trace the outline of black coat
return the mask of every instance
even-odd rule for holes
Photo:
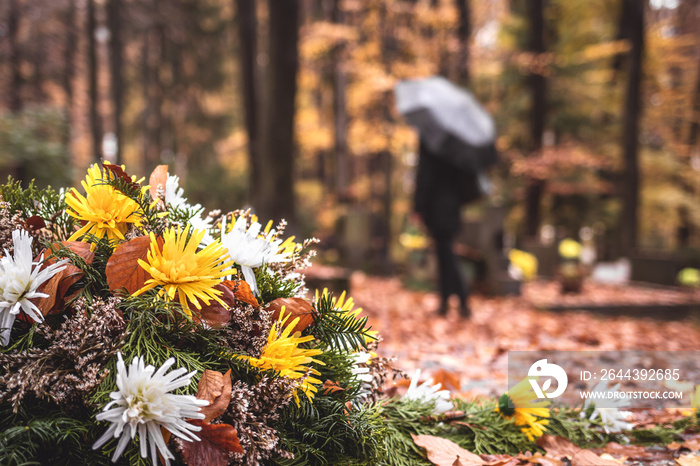
[[[457,168],[441,157],[435,156],[421,143],[416,179],[415,198],[415,211],[420,214],[428,230],[434,235],[453,235],[458,232],[460,224],[460,211],[463,204],[479,197],[479,190],[476,177]]]

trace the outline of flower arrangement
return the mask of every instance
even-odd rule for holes
[[[376,401],[380,392],[372,374],[379,371],[383,359],[369,356],[376,339],[350,299],[338,301],[326,292],[308,301],[302,271],[312,256],[313,239],[298,243],[284,236],[285,223],[262,226],[250,211],[205,214],[201,205],[189,205],[177,180],[162,165],[153,172],[147,185],[126,173],[124,166],[92,165],[80,187],[63,191],[27,189],[12,181],[0,188],[0,242],[4,253],[0,263],[0,346],[0,432],[37,423],[14,441],[16,448],[10,452],[0,440],[0,464],[28,461],[56,464],[165,464],[212,465],[273,463],[280,461],[336,463],[372,462],[381,452]],[[331,438],[337,448],[321,448]]]
[[[108,164],[91,166],[80,189],[59,190],[24,187],[12,180],[0,187],[0,425],[0,464],[103,465],[111,464],[258,465],[348,464],[397,466],[431,464],[419,443],[436,436],[477,454],[515,453],[535,449],[535,439],[545,434],[565,435],[578,444],[615,439],[621,420],[604,410],[565,408],[550,409],[546,403],[534,404],[524,382],[499,399],[463,400],[430,379],[420,382],[418,370],[404,396],[389,396],[383,391],[400,373],[375,352],[379,338],[350,296],[318,291],[308,300],[303,271],[313,256],[314,239],[299,242],[285,235],[285,222],[264,224],[249,211],[205,213],[203,206],[189,204],[176,178],[160,165],[145,184],[126,173],[125,168]]]

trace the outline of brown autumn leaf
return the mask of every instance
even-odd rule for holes
[[[516,466],[521,464],[520,459],[516,458],[509,455],[500,454],[494,455],[490,455],[482,454],[481,457],[484,461],[484,466]]]
[[[226,424],[212,424],[206,423],[200,420],[189,420],[191,424],[201,427],[201,431],[196,434],[202,441],[183,442],[181,450],[186,464],[190,465],[225,466],[228,464],[228,452],[244,453],[237,435],[237,431],[233,426]]]
[[[113,293],[124,289],[130,294],[134,293],[144,286],[146,280],[151,278],[150,274],[138,264],[139,259],[146,260],[147,254],[150,248],[150,236],[141,236],[120,244],[115,250],[107,262],[105,271],[108,285],[110,289]],[[162,238],[158,237],[158,244],[161,248],[163,244]]]
[[[697,437],[691,437],[693,438],[688,438],[682,443],[677,442],[673,442],[667,445],[667,450],[672,450],[687,449],[693,451],[700,451],[700,439]]]
[[[429,460],[436,466],[453,466],[458,459],[462,466],[480,466],[485,463],[479,456],[462,448],[458,445],[450,440],[439,437],[428,435],[417,435],[411,434],[415,444],[425,449]]]
[[[227,305],[225,306],[217,301],[212,299],[208,305],[202,303],[202,310],[193,309],[193,318],[199,318],[208,325],[215,328],[224,326],[229,322],[232,313],[231,308],[236,304],[236,299],[232,291],[226,285],[219,284],[213,287],[223,293],[218,297]]]
[[[26,228],[30,231],[34,231],[39,230],[46,227],[45,221],[40,215],[35,215],[28,218],[25,222]]]
[[[585,450],[573,444],[568,440],[559,436],[545,435],[537,439],[537,445],[541,447],[547,452],[547,456],[558,458],[566,457],[570,459],[572,466],[619,466],[619,462],[605,458],[602,458],[591,450]]]
[[[205,370],[199,382],[196,398],[209,401],[209,405],[199,409],[205,416],[202,422],[210,422],[220,416],[228,407],[231,397],[231,389],[232,385],[231,378],[231,369],[224,374],[217,371],[209,370]]]
[[[285,308],[284,316],[291,315],[289,322],[291,322],[294,318],[299,317],[299,320],[295,326],[293,332],[302,331],[314,323],[314,309],[310,302],[302,298],[279,298],[272,301],[268,304],[267,309],[272,312],[272,318],[275,322],[279,318],[282,308]]]
[[[438,369],[432,377],[434,384],[440,383],[443,390],[444,389],[457,391],[461,391],[461,386],[459,374],[455,372],[451,372],[444,369]]]
[[[60,312],[63,304],[65,295],[69,288],[79,280],[85,274],[82,270],[74,265],[68,263],[65,269],[57,273],[39,287],[38,291],[49,295],[47,298],[32,300],[37,306],[44,316]],[[90,250],[90,244],[78,241],[65,241],[60,244],[69,249],[84,260],[86,264],[91,265],[94,258],[94,252]],[[45,265],[47,266],[58,261],[54,256],[46,260]],[[46,256],[46,249],[41,253]]]
[[[603,451],[612,455],[623,457],[632,458],[641,458],[650,457],[654,454],[646,450],[643,446],[637,445],[621,445],[615,442],[611,442],[603,447]]]
[[[113,174],[117,178],[121,179],[131,185],[131,187],[135,189],[139,189],[139,185],[132,180],[131,176],[127,174],[121,166],[113,164],[107,162],[103,162],[103,167]]]
[[[151,195],[153,199],[159,199],[158,194],[158,189],[160,185],[161,188],[163,193],[164,193],[168,175],[168,165],[158,165],[151,174],[149,178],[149,190]]]
[[[556,458],[538,453],[533,454],[529,452],[525,454],[520,454],[516,456],[517,460],[524,462],[519,464],[533,465],[544,466],[566,466],[570,463],[564,462]]]
[[[680,466],[700,466],[700,456],[693,454],[685,454],[676,459],[677,464]]]
[[[227,280],[222,282],[222,283],[232,291],[237,299],[247,304],[248,304],[258,308],[259,304],[257,300],[253,294],[251,289],[247,282],[240,280],[241,281],[233,280]]]
[[[231,370],[222,375],[219,371],[205,370],[198,385],[197,398],[209,401],[209,406],[199,408],[206,418],[200,420],[188,420],[192,424],[202,428],[197,434],[202,441],[182,443],[181,448],[186,464],[191,465],[224,466],[228,465],[228,452],[234,452],[243,453],[244,451],[240,444],[236,429],[232,426],[227,424],[211,424],[210,422],[223,414],[227,408],[231,398]]]
[[[337,382],[334,382],[328,379],[324,382],[323,387],[323,393],[326,395],[340,391],[345,391],[345,389],[337,384]]]

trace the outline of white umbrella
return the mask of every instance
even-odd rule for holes
[[[454,85],[444,78],[437,76],[425,79],[401,81],[395,88],[397,108],[406,118],[408,122],[419,129],[422,140],[430,151],[438,156],[444,157],[459,168],[476,174],[497,161],[495,146],[496,133],[493,119],[481,106],[470,92]]]

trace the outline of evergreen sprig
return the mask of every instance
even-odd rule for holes
[[[35,401],[23,404],[17,413],[13,413],[10,404],[0,405],[0,464],[8,466],[31,465],[108,465],[110,460],[100,452],[96,452],[85,446],[92,441],[95,434],[92,422],[85,418],[85,413],[64,413],[54,404]]]
[[[35,187],[33,179],[25,190],[20,181],[15,181],[10,175],[6,184],[0,185],[0,195],[3,201],[8,202],[10,212],[19,211],[25,220],[35,215],[39,216],[46,222],[46,227],[52,234],[55,239],[63,240],[68,238],[74,229],[74,219],[66,213],[66,207],[64,196],[49,186],[43,189]]]
[[[275,460],[276,464],[293,465],[297,466],[305,464],[322,465],[346,464],[351,465],[380,465],[384,447],[383,438],[385,429],[379,405],[367,405],[360,409],[349,410],[343,401],[330,396],[319,395],[315,398],[313,404],[301,396],[301,407],[291,404],[285,408],[278,429],[285,449],[295,454],[294,460]]]
[[[331,294],[324,294],[319,299],[315,306],[314,324],[305,331],[315,336],[320,346],[332,350],[351,352],[367,349],[367,339],[374,339],[369,333],[371,327],[367,327],[368,316],[358,318],[351,313],[334,307],[334,302]]]

